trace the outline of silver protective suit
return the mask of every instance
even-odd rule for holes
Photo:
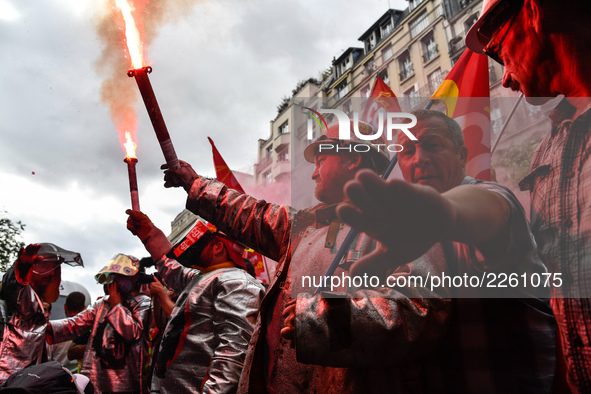
[[[41,300],[29,284],[28,278],[16,278],[17,273],[14,266],[5,273],[2,283],[2,300],[6,305],[7,321],[4,326],[3,339],[0,345],[0,384],[4,383],[11,374],[21,370],[28,366],[42,362],[43,351],[45,343],[45,335],[47,324]]]
[[[235,392],[243,365],[249,341],[252,334],[260,302],[264,293],[263,286],[243,270],[232,266],[216,269],[203,274],[198,270],[184,267],[174,260],[165,257],[156,264],[164,284],[179,295],[162,337],[152,380],[152,393],[222,393]]]
[[[90,336],[86,351],[83,359],[81,373],[89,378],[95,388],[95,393],[108,392],[148,392],[146,379],[147,375],[144,368],[148,360],[148,350],[147,333],[150,323],[151,299],[145,295],[138,295],[125,298],[122,302],[111,308],[105,297],[95,302],[86,309],[73,317],[50,322],[53,330],[53,339],[54,343],[70,340],[83,335],[92,330]]]
[[[336,310],[331,311],[329,299],[310,295],[301,282],[301,275],[323,275],[349,229],[335,222],[334,207],[323,205],[297,212],[288,207],[271,204],[234,191],[217,182],[197,178],[192,185],[186,208],[211,222],[228,235],[279,262],[276,274],[262,303],[255,331],[251,340],[238,392],[283,392],[287,393],[308,392],[394,392],[401,389],[397,385],[417,384],[419,370],[411,365],[405,368],[404,377],[397,366],[420,357],[436,348],[446,328],[451,305],[444,290],[440,296],[420,287],[361,291],[353,298],[345,299],[346,309],[352,311],[349,321],[338,322],[342,315]],[[425,257],[399,268],[395,274],[423,276],[439,274],[446,267],[442,250],[436,246]],[[287,302],[298,296],[296,320],[296,340],[295,349],[279,335],[284,323],[282,313]],[[318,329],[330,337],[355,338],[354,353],[348,343],[325,341],[326,335],[319,335]],[[339,275],[348,270],[348,265],[341,265],[334,274]],[[299,323],[311,318],[319,324],[307,326]],[[339,333],[340,327],[350,327],[351,332]],[[332,352],[322,352],[328,346]]]

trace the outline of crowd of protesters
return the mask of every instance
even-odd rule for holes
[[[151,258],[140,259],[119,253],[94,276],[106,295],[85,308],[75,295],[66,305],[66,319],[51,321],[50,308],[59,295],[60,265],[65,262],[53,244],[27,245],[2,280],[1,303],[0,383],[10,384],[19,372],[52,359],[82,359],[78,371],[97,393],[260,393],[425,392],[434,393],[591,392],[591,268],[591,209],[589,205],[591,76],[587,73],[590,5],[584,2],[486,0],[481,16],[466,36],[468,48],[486,54],[505,66],[503,85],[523,92],[530,103],[539,104],[560,93],[566,97],[552,115],[553,128],[534,155],[531,172],[520,185],[531,192],[531,226],[521,205],[511,191],[498,183],[480,181],[465,175],[467,152],[460,125],[442,113],[428,110],[414,111],[414,138],[400,133],[397,143],[403,147],[398,158],[404,180],[384,180],[379,177],[390,161],[389,153],[359,138],[359,134],[374,134],[371,124],[350,122],[352,140],[339,140],[339,122],[329,124],[320,138],[305,149],[304,158],[315,166],[312,176],[318,205],[302,210],[261,201],[198,175],[188,163],[164,171],[165,187],[183,187],[188,194],[186,208],[202,218],[182,241],[174,246],[143,212],[128,210],[127,228],[142,241]],[[527,278],[561,273],[561,287],[530,286],[526,280],[503,292],[480,286],[427,286],[428,278],[442,278],[446,273],[461,277],[500,276]],[[349,252],[338,262],[334,276],[373,276],[406,286],[340,285],[327,290],[305,286],[304,276],[323,277],[351,228],[358,230]],[[249,272],[242,256],[245,245],[279,262],[266,290]],[[158,273],[146,276],[145,268],[154,265]],[[366,149],[337,149],[365,144]],[[568,15],[568,25],[555,15]]]

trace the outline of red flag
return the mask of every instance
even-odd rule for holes
[[[231,171],[215,146],[211,138],[207,137],[212,147],[213,158],[217,179],[228,187],[237,191],[245,195],[245,193],[238,181]],[[257,252],[251,249],[245,249],[243,256],[243,258],[250,260],[254,267],[255,271],[255,277],[265,283],[267,283],[267,276],[265,272],[264,257]]]
[[[213,141],[208,136],[208,139],[212,147],[213,158],[216,174],[217,179],[228,187],[237,191],[245,195],[245,193],[238,181],[229,168],[224,160],[215,146]]]
[[[383,112],[383,118],[385,124],[386,122],[386,112],[402,112],[397,99],[395,95],[387,84],[379,77],[377,77],[364,111],[362,115],[361,120],[371,124],[374,128],[379,129],[379,114]]]
[[[467,48],[442,83],[430,99],[444,102],[446,107],[446,114],[451,117],[459,123],[464,133],[465,144],[468,149],[468,155],[466,167],[466,173],[475,178],[485,180],[491,180],[491,152],[490,93],[489,87],[488,56],[477,54]]]
[[[252,249],[245,249],[243,257],[251,261],[254,267],[255,273],[255,277],[263,283],[268,283],[267,276],[265,269],[265,263],[264,258],[261,254],[257,252]]]

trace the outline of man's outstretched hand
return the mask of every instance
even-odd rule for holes
[[[444,239],[454,220],[454,211],[452,205],[436,190],[428,186],[410,184],[402,180],[383,180],[372,171],[364,170],[357,173],[356,177],[345,185],[345,194],[348,200],[337,207],[337,213],[341,220],[357,230],[366,233],[382,243],[374,252],[363,257],[350,268],[351,275],[382,274],[388,270],[409,262],[421,256],[435,243]]]
[[[199,176],[193,169],[191,165],[181,160],[179,160],[180,167],[175,169],[169,169],[167,164],[163,164],[161,167],[162,170],[165,170],[164,175],[164,187],[168,188],[173,187],[183,187],[188,193],[190,190],[194,180]]]

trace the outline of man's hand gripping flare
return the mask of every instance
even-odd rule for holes
[[[126,212],[129,216],[127,223],[128,230],[139,238],[145,246],[147,250],[155,261],[159,260],[172,249],[173,245],[167,238],[162,231],[155,226],[148,216],[141,212],[127,209]]]

